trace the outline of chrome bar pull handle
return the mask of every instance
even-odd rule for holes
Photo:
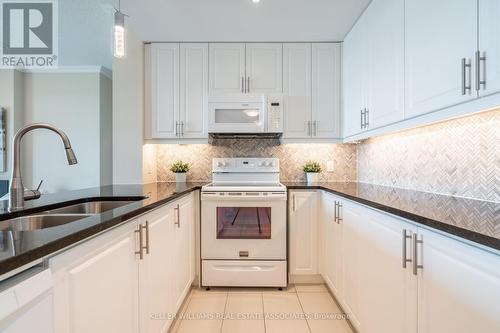
[[[292,211],[294,211],[295,213],[296,207],[296,198],[295,193],[292,198]]]
[[[317,136],[317,122],[316,119],[313,123],[313,136]]]
[[[175,217],[174,218],[174,224],[177,225],[178,228],[180,228],[180,220],[179,209],[179,205],[176,205],[178,206],[174,208]]]
[[[360,128],[363,129],[364,127],[364,112],[362,109],[360,112]]]
[[[247,77],[247,93],[250,93],[250,77]]]
[[[471,63],[466,58],[462,58],[462,95],[466,95],[468,91],[469,95],[471,91],[471,85],[470,83],[471,77],[470,73],[471,69]],[[467,81],[467,70],[469,70],[469,75]]]
[[[365,118],[364,125],[365,123],[365,128],[368,128],[370,123],[369,116],[369,109],[367,108],[365,108]]]
[[[339,200],[338,205],[338,206],[337,210],[338,208],[337,219],[337,223],[340,224],[343,220],[343,216],[342,218],[343,214],[342,215],[341,211],[343,207],[342,201],[341,203]]]
[[[140,260],[144,260],[143,259],[144,256],[142,251],[144,247],[143,244],[143,242],[142,225],[139,225],[137,230],[135,230],[135,233],[139,234],[139,250],[134,252],[137,255],[139,255]]]
[[[481,56],[481,52],[479,51],[480,50],[476,51],[476,90],[480,92],[481,88],[486,89],[486,76],[485,69],[483,73],[482,72],[482,68],[486,68],[486,56],[485,52],[483,56]],[[480,65],[483,61],[484,63],[484,67]],[[484,79],[482,79],[482,74],[484,77]]]
[[[418,246],[419,244],[423,244],[423,240],[419,240],[418,237],[417,233],[413,234],[413,274],[416,275],[418,274],[418,269],[423,269],[423,265],[419,264],[418,263]]]
[[[183,138],[184,134],[184,124],[185,126],[184,121],[181,121],[180,125],[181,123],[181,135]]]
[[[338,203],[339,202],[335,201],[334,206],[334,222],[337,223],[338,223],[337,216],[337,211]]]
[[[403,229],[402,236],[402,267],[406,269],[407,267],[407,263],[412,261],[411,257],[409,260],[407,257],[407,240],[410,239],[411,241],[412,237],[410,232],[409,234],[406,229]]]
[[[146,238],[146,247],[145,245],[146,254],[149,254],[150,252],[150,244],[149,227],[149,221],[147,221],[145,222]]]
[[[243,76],[242,75],[241,82],[241,92],[244,93],[245,87],[244,89],[245,85],[245,80]]]
[[[311,136],[311,121],[309,121],[307,122],[308,132],[308,136]]]

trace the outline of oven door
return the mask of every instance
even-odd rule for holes
[[[209,120],[208,131],[211,133],[259,133],[265,131],[265,109],[262,103],[228,103],[218,102],[218,103],[209,103]]]
[[[202,193],[201,239],[202,259],[286,260],[286,193],[210,192],[212,193]]]

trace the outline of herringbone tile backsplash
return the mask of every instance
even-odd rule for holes
[[[175,145],[157,145],[157,177],[159,181],[173,181],[175,177],[169,170],[170,164],[177,159],[190,163],[192,167],[187,176],[189,181],[211,181],[211,173],[212,159],[218,157],[276,157],[280,159],[280,176],[282,181],[305,181],[305,175],[302,170],[302,166],[309,160],[314,160],[321,163],[323,170],[320,176],[321,181],[355,181],[357,177],[356,172],[356,146],[351,144],[285,144],[281,145],[275,140],[238,140],[216,140],[211,144]],[[334,172],[330,173],[326,172],[326,165],[329,160],[334,161]]]
[[[370,183],[466,197],[500,202],[500,109],[495,110],[394,134],[368,139],[358,146],[358,177],[359,181]]]
[[[212,144],[180,145],[156,145],[157,159],[157,181],[174,181],[174,176],[169,170],[170,164],[177,159],[191,163],[192,168],[188,175],[189,181],[211,181],[211,160],[215,157],[277,157],[281,161],[281,181],[305,181],[305,176],[301,168],[306,161],[313,160],[320,162],[324,169],[320,176],[320,181],[360,181],[369,183],[472,198],[500,202],[500,109],[406,131],[369,139],[358,145],[348,144],[280,144],[273,140],[216,140]],[[326,164],[327,160],[334,160],[334,173],[326,173]]]

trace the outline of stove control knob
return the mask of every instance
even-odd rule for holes
[[[266,166],[267,165],[269,167],[273,167],[273,162],[269,162],[271,161],[267,162]]]
[[[226,165],[226,162],[218,162],[218,167],[226,167],[227,163]]]

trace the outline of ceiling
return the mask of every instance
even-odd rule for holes
[[[298,41],[341,41],[371,0],[261,0],[260,4],[255,4],[250,0],[121,0],[121,7],[123,12],[129,15],[128,24],[144,41],[190,41],[194,42],[209,41],[219,41],[223,42],[234,41]],[[118,0],[108,0],[114,3],[116,8],[118,4]]]

